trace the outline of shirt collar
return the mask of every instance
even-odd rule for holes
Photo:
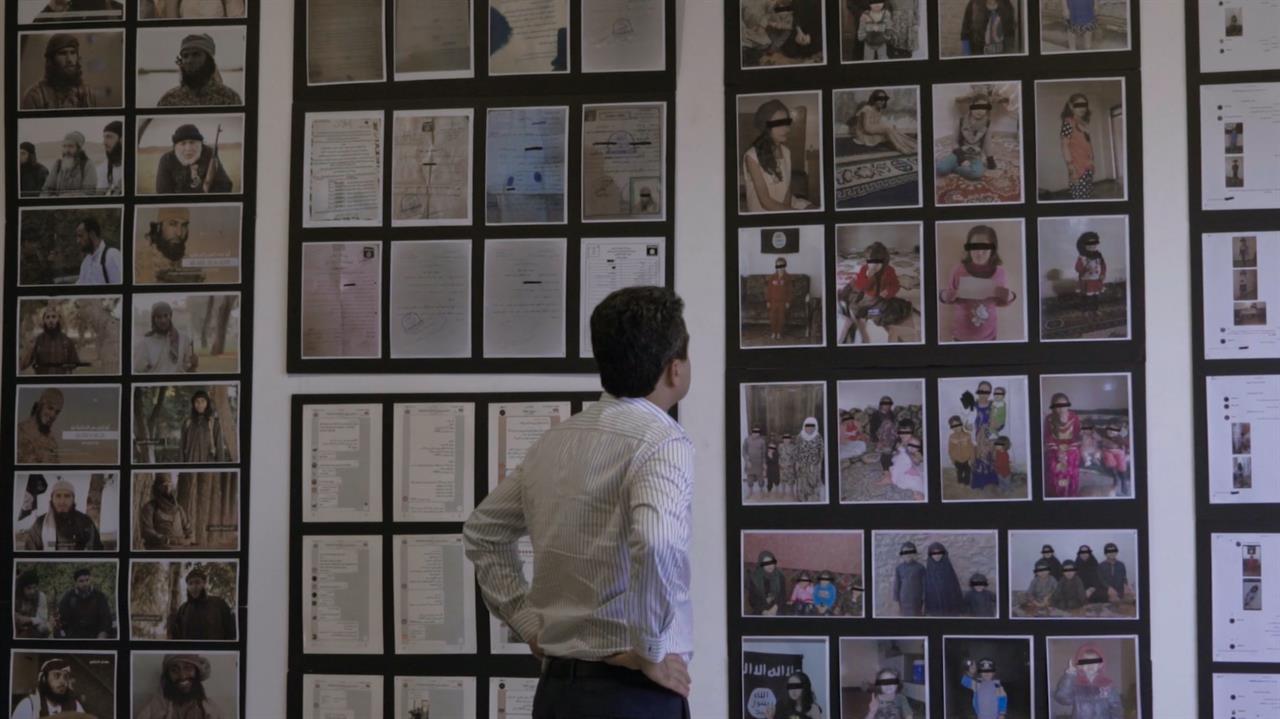
[[[615,397],[606,391],[601,394],[600,402],[615,402],[626,405],[638,407],[670,424],[679,427],[679,423],[668,413],[662,410],[646,398],[642,397]]]

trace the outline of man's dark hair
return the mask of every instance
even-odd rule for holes
[[[80,224],[82,224],[87,232],[95,236],[101,236],[101,230],[100,225],[96,218],[87,216],[82,219]]]
[[[607,296],[593,312],[590,321],[593,353],[599,368],[603,388],[614,397],[644,397],[651,394],[670,361],[688,358],[689,335],[682,315],[684,303],[673,291],[662,287],[644,286],[620,289]]]

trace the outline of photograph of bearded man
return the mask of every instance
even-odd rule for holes
[[[172,306],[166,302],[157,302],[151,306],[149,329],[135,341],[132,354],[134,373],[178,374],[197,371],[198,359],[191,336],[174,324]]]
[[[54,483],[50,496],[50,506],[47,512],[37,516],[31,527],[26,533],[23,549],[27,551],[101,551],[105,549],[97,524],[86,514],[78,509],[76,489],[71,482],[61,479]]]
[[[239,66],[234,70],[242,87],[243,81],[244,29],[239,27],[225,28],[211,28],[209,32],[189,34],[182,38],[180,48],[174,61],[178,70],[180,83],[164,92],[155,104],[160,107],[226,106],[243,104],[241,96],[234,87],[224,80],[223,70],[218,61],[218,41],[210,32],[218,32],[219,36],[231,35],[224,43],[231,41],[238,47],[240,57],[232,57],[232,61]],[[144,40],[167,44],[171,41],[173,30],[147,31]],[[140,73],[146,67],[141,65],[145,60],[140,58]],[[146,100],[140,99],[139,105],[147,105]]]
[[[61,374],[72,374],[80,362],[75,344],[63,330],[63,318],[56,305],[51,302],[41,311],[40,331],[22,351],[19,361],[19,371],[31,370],[38,375]]]
[[[159,159],[155,176],[155,192],[159,194],[185,194],[228,193],[233,191],[233,182],[221,162],[214,154],[213,148],[205,143],[205,136],[195,124],[182,124],[171,135],[172,149]]]
[[[73,33],[29,32],[20,35],[20,55],[19,87],[24,88],[18,109],[43,111],[88,108],[110,108],[123,106],[124,32],[119,30],[98,30],[89,32]]]
[[[15,656],[34,668],[39,667],[35,679],[35,689],[22,697],[12,711],[10,719],[35,719],[54,716],[95,716],[88,713],[81,697],[76,697],[75,686],[78,673],[69,656],[49,653],[23,653]],[[19,667],[16,661],[13,668],[13,686],[30,685],[30,679],[20,682]],[[86,680],[93,678],[86,676]]]
[[[157,654],[132,652],[132,706],[136,708],[133,719],[174,719],[181,718],[220,719],[235,719],[238,715],[238,702],[236,686],[238,679],[238,657],[235,653],[209,652],[198,654]]]
[[[64,407],[65,399],[63,392],[57,388],[51,387],[45,389],[32,407],[29,416],[20,422],[17,427],[17,440],[16,461],[20,464],[59,464],[59,445],[57,437],[53,433],[53,426]]]

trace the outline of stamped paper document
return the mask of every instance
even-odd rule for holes
[[[326,358],[376,358],[381,356],[381,243],[306,243],[302,249],[302,356],[309,359]]]
[[[584,221],[661,220],[665,218],[665,105],[661,103],[588,105],[583,108],[583,158],[582,181]]]
[[[403,535],[394,537],[393,564],[394,568],[396,647],[396,654],[471,654],[476,651],[474,566],[465,558],[462,535]]]
[[[307,56],[309,85],[322,85],[385,81],[384,30],[384,0],[307,0]]]
[[[382,629],[383,616],[382,541],[381,536],[305,536],[302,541],[303,562],[301,580],[304,620],[303,652],[307,654],[383,654]]]
[[[533,705],[538,679],[522,678],[492,677],[489,681],[489,719],[532,719]]]
[[[381,719],[383,715],[383,677],[374,675],[326,675],[308,674],[303,677],[302,715],[304,719]]]
[[[391,243],[390,353],[393,358],[466,358],[471,356],[471,276],[472,240],[433,240],[429,241],[399,241]]]
[[[491,225],[512,224],[560,224],[566,222],[566,160],[568,121],[568,107],[536,107],[532,108],[493,108],[487,112],[486,151],[486,222]]]
[[[1280,661],[1280,584],[1277,567],[1280,562],[1280,534],[1241,534],[1229,533],[1211,535],[1212,634],[1213,660],[1218,662],[1269,663]]]
[[[1213,674],[1213,700],[1214,712],[1213,719],[1269,719],[1280,715],[1280,674]]]
[[[568,401],[556,402],[490,403],[488,415],[489,439],[488,449],[489,459],[489,492],[493,489],[523,462],[528,451],[544,432],[570,416],[572,407]]]
[[[1210,502],[1218,504],[1280,503],[1280,444],[1276,440],[1280,435],[1280,375],[1225,375],[1206,377]]]
[[[1202,264],[1205,359],[1280,359],[1280,232],[1248,232],[1204,234]]]
[[[543,74],[569,72],[568,26],[569,22],[569,0],[489,0],[489,75]]]
[[[665,286],[665,239],[653,237],[649,238],[586,238],[582,239],[579,337],[580,357],[592,357],[590,317],[595,308],[612,292],[621,288],[637,286]]]
[[[399,111],[394,114],[393,132],[392,225],[397,226],[459,225],[470,223],[472,198],[472,139],[473,111],[469,109],[447,110],[428,110]]]
[[[383,112],[378,110],[306,114],[303,175],[307,186],[303,211],[303,227],[343,227],[380,226],[382,216]]]
[[[483,353],[486,358],[521,357],[564,357],[566,344],[565,315],[566,299],[567,241],[562,238],[544,239],[488,240],[485,244],[484,315],[483,320]]]
[[[465,522],[474,505],[475,489],[475,404],[460,403],[419,403],[394,405],[393,514],[394,521],[431,522]]]
[[[582,64],[584,73],[605,72],[660,71],[666,68],[665,0],[592,0],[582,4]]]
[[[1280,69],[1280,0],[1199,0],[1199,47],[1201,72],[1218,72]]]
[[[472,77],[473,13],[472,0],[395,0],[395,81],[428,80]]]
[[[342,405],[304,405],[302,412],[302,442],[303,522],[377,522],[382,520],[382,409],[380,404],[346,404]]]
[[[476,716],[476,679],[472,677],[397,676],[394,680],[395,708],[395,717],[430,719],[431,716],[470,718]]]
[[[1280,82],[1216,85],[1203,85],[1200,89],[1202,210],[1280,209]]]

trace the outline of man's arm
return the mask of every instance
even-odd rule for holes
[[[463,528],[466,555],[475,565],[477,580],[487,607],[514,630],[526,642],[536,639],[541,628],[538,616],[524,606],[529,587],[522,571],[522,565],[517,549],[517,541],[528,532],[522,505],[522,469],[517,467],[472,513]]]

